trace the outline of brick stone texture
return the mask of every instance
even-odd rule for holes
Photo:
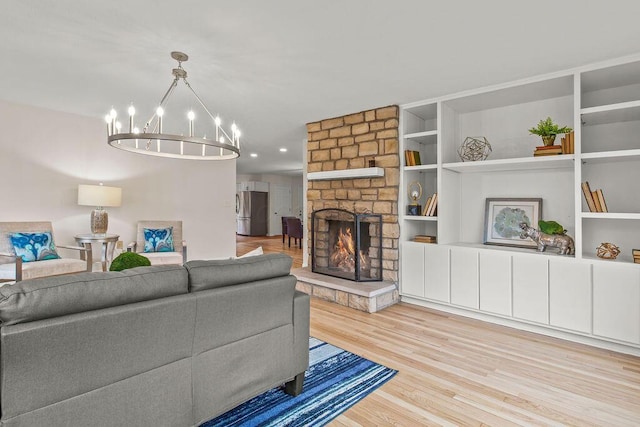
[[[374,161],[376,166],[384,169],[385,177],[348,179],[328,181],[309,181],[308,186],[307,198],[308,206],[306,225],[310,234],[310,217],[312,211],[327,208],[340,208],[359,213],[383,214],[383,279],[398,283],[398,248],[399,244],[398,201],[400,164],[398,138],[399,110],[398,106],[392,105],[319,121],[307,124],[308,140],[307,171],[312,172],[351,169],[367,167],[370,161]],[[324,291],[317,291],[323,299],[335,299],[345,303],[345,295],[329,295]],[[362,308],[369,303],[355,298],[348,303]]]

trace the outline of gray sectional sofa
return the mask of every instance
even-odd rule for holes
[[[30,280],[0,287],[0,426],[190,426],[202,423],[273,387],[283,384],[290,395],[301,391],[304,371],[308,368],[309,296],[295,290],[296,278],[290,274],[291,258],[280,253],[232,260],[190,261],[184,265],[141,267],[121,272],[87,273]]]

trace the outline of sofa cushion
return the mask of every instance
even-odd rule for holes
[[[22,232],[18,233],[11,233],[10,238],[17,256],[21,257],[23,262],[40,261],[60,258],[56,251],[51,232],[27,233]]]
[[[173,237],[173,227],[169,227],[158,229],[144,228],[144,253],[163,252],[174,252]]]
[[[9,325],[127,304],[188,293],[188,280],[187,271],[181,266],[168,265],[164,266],[140,267],[117,272],[87,273],[27,280],[8,286],[0,287],[0,322],[5,325]]]
[[[277,253],[225,260],[195,260],[185,263],[189,278],[189,292],[194,292],[242,283],[245,283],[289,275],[292,264],[292,257],[281,253]]]

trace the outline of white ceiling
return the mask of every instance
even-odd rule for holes
[[[235,0],[184,0],[178,1],[140,0],[78,1],[4,0],[0,6],[0,95],[2,99],[100,118],[115,104],[123,114],[130,101],[150,108],[159,101],[172,80],[171,70],[176,64],[168,54],[175,49],[188,53],[191,59],[183,66],[189,73],[189,81],[208,107],[224,119],[237,121],[243,132],[243,154],[237,162],[237,173],[293,173],[301,171],[305,123],[392,104],[401,104],[640,52],[640,3],[636,0],[540,0],[524,2],[509,0],[393,0]],[[287,147],[289,152],[281,153],[279,147]],[[251,159],[250,151],[260,155]]]

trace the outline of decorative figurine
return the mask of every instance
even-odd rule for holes
[[[408,194],[413,203],[407,206],[407,215],[417,216],[421,214],[421,205],[418,204],[423,192],[422,187],[420,183],[415,181],[408,184]]]
[[[614,244],[605,242],[600,245],[597,249],[596,255],[600,258],[605,259],[615,259],[622,251]]]
[[[491,146],[486,138],[482,136],[483,137],[467,137],[459,148],[457,152],[462,161],[472,161],[485,160],[492,151]]]
[[[575,251],[575,247],[573,239],[569,236],[565,234],[546,234],[530,226],[523,222],[519,224],[522,231],[520,235],[521,239],[529,238],[537,243],[537,247],[538,251],[543,252],[545,251],[546,247],[555,247],[559,249],[559,254],[564,255],[572,255]]]

